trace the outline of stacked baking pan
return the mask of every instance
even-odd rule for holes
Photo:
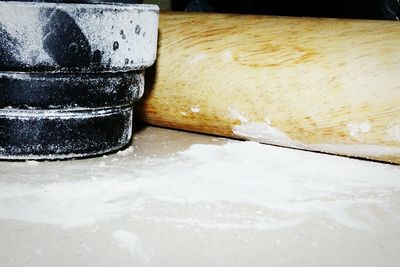
[[[122,148],[129,143],[132,133],[132,115],[134,102],[142,96],[144,85],[144,69],[152,65],[156,56],[158,21],[158,7],[152,5],[130,4],[84,4],[17,2],[0,2],[0,159],[59,159],[99,155]]]

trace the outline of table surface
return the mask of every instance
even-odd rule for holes
[[[137,131],[130,147],[117,153],[92,159],[46,162],[0,162],[0,266],[396,266],[400,266],[400,167],[391,165],[245,142],[152,127],[145,127]]]

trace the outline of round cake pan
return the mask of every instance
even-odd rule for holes
[[[144,82],[143,71],[138,72],[96,73],[42,73],[0,72],[0,108],[15,109],[76,109],[103,108],[130,105],[142,96],[143,92]]]
[[[8,2],[0,1],[0,71],[27,71],[100,72],[141,70],[153,64],[156,56],[159,8],[155,5],[131,4],[84,4],[29,2]]]
[[[40,111],[18,110],[0,110],[0,159],[15,160],[25,160],[30,159],[34,160],[63,159],[94,156],[117,150],[127,145],[131,139],[132,131],[132,107],[120,108],[85,111]]]

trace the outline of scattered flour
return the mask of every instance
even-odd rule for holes
[[[221,57],[221,58],[224,62],[229,63],[233,61],[234,57],[233,58],[233,53],[231,52],[232,51],[226,50],[222,52]]]
[[[121,156],[125,156],[133,152],[134,152],[134,148],[135,147],[131,146],[127,148],[116,153]]]
[[[142,69],[146,66],[150,66],[154,63],[156,55],[158,27],[158,7],[154,5],[133,5],[79,4],[79,8],[75,4],[51,3],[37,3],[0,1],[0,22],[3,28],[13,36],[19,40],[19,44],[17,53],[19,61],[30,66],[41,64],[54,68],[59,67],[43,48],[43,29],[47,22],[43,13],[50,12],[56,9],[66,13],[72,18],[80,28],[90,44],[92,51],[99,49],[102,53],[102,65],[122,69]],[[134,25],[140,25],[142,35],[133,30]],[[113,49],[113,44],[117,40],[119,44],[119,50]],[[115,33],[122,30],[124,35]]]
[[[247,115],[235,108],[229,108],[229,111],[234,119],[238,119],[242,124],[244,124],[248,123],[248,120]]]
[[[22,163],[0,163],[0,218],[35,223],[55,224],[65,227],[80,227],[92,224],[99,220],[124,217],[145,219],[199,227],[221,229],[241,228],[270,229],[292,227],[310,220],[316,216],[322,216],[339,225],[364,230],[370,230],[381,225],[380,216],[400,224],[400,167],[264,145],[252,142],[231,142],[223,145],[194,145],[185,151],[168,157],[149,157],[145,161],[136,159],[132,153],[120,154],[91,160],[60,162],[40,162],[39,166]],[[134,250],[135,236],[119,231],[113,237]],[[113,161],[114,156],[120,160]]]
[[[194,55],[190,58],[190,62],[193,63],[197,63],[202,61],[206,59],[207,59],[208,56],[206,52],[202,52],[198,53]]]
[[[239,120],[241,124],[233,126],[232,132],[237,136],[251,141],[288,147],[314,151],[318,151],[358,157],[385,156],[400,156],[400,147],[396,146],[383,146],[363,144],[306,144],[296,140],[291,139],[287,134],[271,126],[271,122],[268,118],[263,122],[253,122],[248,119],[246,115],[235,109],[230,109],[232,117]],[[371,127],[368,121],[364,121],[362,122],[353,122],[348,124],[347,127],[350,135],[354,137],[370,131]],[[393,140],[400,140],[400,127],[395,125],[387,130],[388,134],[392,136]]]
[[[368,121],[363,121],[361,122],[351,122],[347,124],[347,130],[348,130],[350,135],[353,137],[357,136],[363,133],[367,133],[370,131],[371,127]]]
[[[135,233],[121,229],[117,230],[112,233],[112,237],[118,246],[122,248],[127,250],[131,256],[138,257],[144,259],[149,260],[149,257],[145,254],[143,253],[141,241],[138,235]]]
[[[278,145],[298,148],[302,148],[303,146],[301,143],[293,140],[285,133],[271,126],[271,119],[266,118],[264,122],[253,122],[249,121],[246,114],[244,114],[236,109],[230,109],[232,117],[239,120],[242,124],[234,126],[232,130],[235,135],[249,140],[258,142]]]
[[[27,163],[25,164],[32,166],[38,166],[39,164],[39,162],[38,161],[34,161],[30,160],[25,162]]]
[[[200,112],[200,108],[197,104],[196,106],[191,107],[191,111],[194,113],[196,113]]]
[[[253,141],[272,144],[281,145],[290,147],[301,148],[303,147],[301,143],[292,140],[291,138],[281,131],[275,128],[270,126],[269,122],[260,123],[250,122],[240,125],[234,126],[233,131],[235,135],[249,139]]]
[[[387,129],[387,133],[392,137],[393,141],[399,141],[400,143],[400,123],[396,124],[394,124],[390,127]]]

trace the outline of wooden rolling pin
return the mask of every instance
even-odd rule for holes
[[[400,26],[399,22],[255,16],[212,14],[165,13],[160,16],[160,34],[158,58],[153,79],[147,89],[147,98],[138,106],[139,117],[148,124],[198,132],[296,148],[372,159],[400,164]]]

